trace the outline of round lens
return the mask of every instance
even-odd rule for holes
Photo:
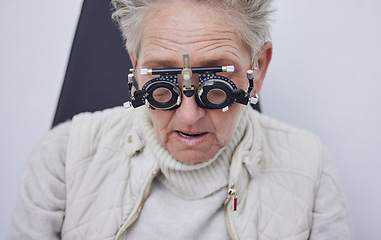
[[[220,89],[212,89],[207,93],[207,97],[208,101],[209,101],[214,104],[220,104],[224,102],[226,100],[227,96],[225,92]]]
[[[152,96],[157,102],[163,103],[167,102],[172,98],[172,94],[170,90],[166,88],[161,87],[154,90]]]

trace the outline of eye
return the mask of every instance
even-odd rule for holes
[[[225,92],[223,90],[219,89],[211,89],[207,94],[207,98],[211,103],[216,104],[220,104],[224,102],[226,100],[227,96]]]
[[[166,88],[161,87],[156,89],[153,92],[152,97],[158,102],[164,103],[169,101],[172,97],[172,94],[170,90]]]

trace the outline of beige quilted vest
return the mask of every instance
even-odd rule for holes
[[[120,239],[124,232],[137,219],[146,199],[149,195],[151,183],[160,169],[153,159],[151,150],[145,147],[144,134],[139,126],[142,118],[148,117],[144,108],[126,110],[121,107],[91,114],[85,113],[74,118],[70,132],[66,164],[67,188],[67,203],[64,222],[61,235],[62,239],[74,240],[93,239]],[[232,161],[230,173],[230,192],[225,203],[225,214],[228,231],[233,239],[253,239],[268,240],[272,239],[293,240],[307,239],[310,233],[314,198],[322,169],[322,151],[320,142],[316,137],[303,131],[278,122],[249,109],[247,129],[244,138],[235,151]]]

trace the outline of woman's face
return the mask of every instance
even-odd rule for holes
[[[247,89],[246,71],[251,69],[250,62],[251,58],[249,48],[240,41],[237,35],[235,26],[222,13],[205,6],[192,3],[186,3],[179,1],[163,7],[145,22],[140,49],[138,54],[137,73],[142,68],[183,68],[183,54],[189,54],[191,67],[223,66],[234,65],[235,73],[221,74],[232,80],[238,88]],[[149,110],[159,142],[179,161],[189,164],[204,162],[213,157],[220,149],[229,144],[232,137],[237,119],[243,106],[239,104],[233,104],[226,113],[220,109],[210,110],[199,107],[196,103],[194,96],[189,98],[183,95],[181,105],[178,109],[170,111],[156,110]],[[139,87],[152,78],[138,75]],[[192,83],[197,89],[198,85],[198,76],[192,77]],[[179,86],[185,85],[180,75],[179,80]]]

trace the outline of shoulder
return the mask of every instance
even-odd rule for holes
[[[318,147],[319,151],[323,151],[319,137],[305,130],[269,117],[256,111],[251,111],[251,117],[255,119],[257,125],[261,132],[263,139],[267,144],[272,145],[276,145],[279,147],[285,146],[304,147]]]
[[[117,108],[108,109],[92,113],[82,113],[74,117],[71,124],[69,135],[68,144],[67,159],[66,163],[70,166],[78,164],[79,159],[85,160],[92,157],[99,151],[104,150],[127,155],[131,155],[142,147],[143,145],[141,141],[129,141],[132,136],[134,140],[141,139],[142,131],[139,127],[139,122],[146,114],[145,108],[133,109],[125,109],[121,107],[115,107]]]
[[[73,117],[73,122],[72,126],[82,125],[86,125],[91,124],[91,128],[102,129],[110,129],[122,124],[129,124],[133,119],[134,113],[138,112],[133,109],[125,109],[121,107],[116,107],[114,108],[106,109],[101,111],[93,112],[89,112],[81,113]]]
[[[58,125],[49,131],[41,140],[30,155],[28,163],[24,170],[24,173],[21,179],[22,184],[28,185],[37,185],[44,186],[43,189],[51,189],[50,192],[58,192],[62,199],[65,197],[60,193],[66,181],[65,171],[68,141],[71,122],[69,121]],[[56,191],[56,189],[60,189],[60,191]],[[58,184],[51,184],[54,182]]]
[[[109,109],[92,113],[82,113],[74,117],[71,125],[69,141],[79,141],[83,142],[87,144],[89,140],[94,145],[98,145],[99,141],[112,137],[115,140],[120,138],[124,136],[126,131],[136,128],[136,125],[143,113],[142,109],[125,109],[121,107],[117,107]]]
[[[261,141],[263,152],[264,167],[266,171],[279,171],[292,174],[302,175],[316,182],[320,177],[323,165],[323,147],[319,138],[315,135],[307,131],[274,119],[252,110],[251,116],[257,126],[255,129],[261,137]]]
[[[71,124],[71,120],[58,125],[50,130],[41,140],[38,146],[33,151],[31,156],[33,161],[35,159],[46,159],[44,157],[45,155],[47,160],[53,158],[50,156],[56,156],[63,165],[66,153],[66,152],[69,135],[70,128]],[[34,156],[39,156],[35,158]]]

